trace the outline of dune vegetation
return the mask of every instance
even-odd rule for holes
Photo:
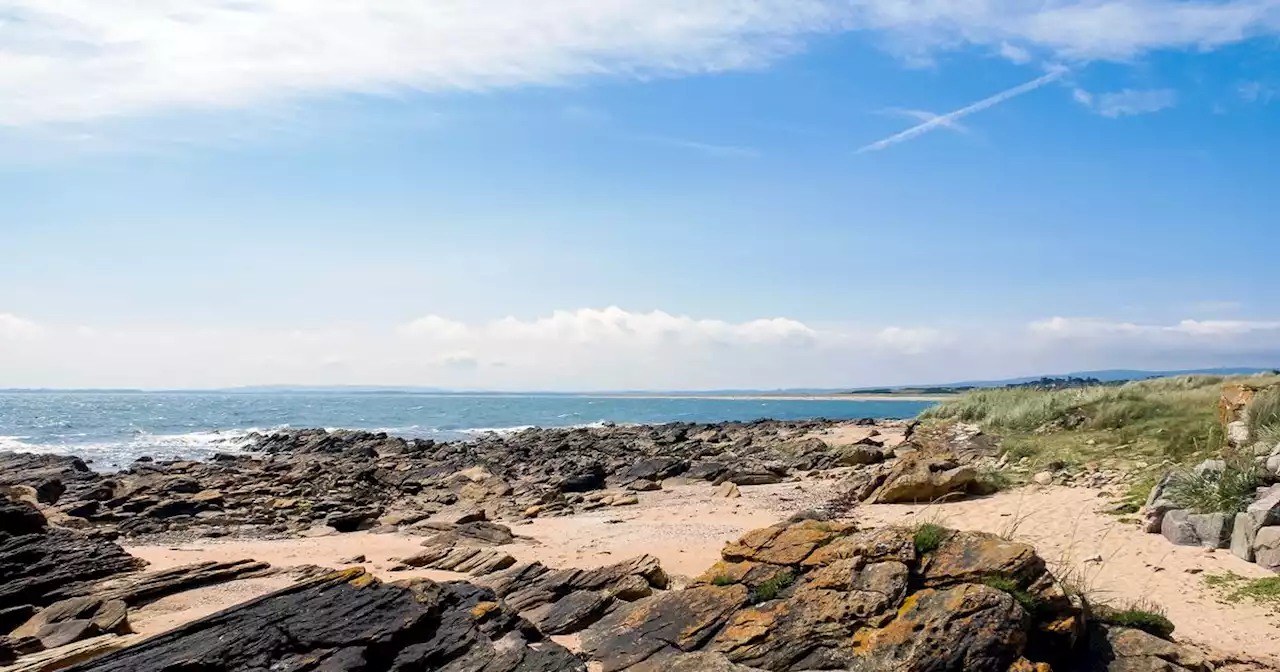
[[[1006,388],[973,391],[929,409],[920,416],[923,421],[952,420],[973,423],[1000,437],[1011,462],[1027,458],[1032,466],[1069,466],[1093,461],[1141,472],[1145,466],[1160,464],[1189,465],[1208,457],[1217,457],[1226,441],[1218,417],[1218,402],[1224,384],[1245,378],[1202,375],[1152,379],[1115,385],[1053,390]],[[1256,435],[1280,437],[1280,392],[1259,396],[1250,407]],[[1256,384],[1280,383],[1280,376],[1246,378]]]

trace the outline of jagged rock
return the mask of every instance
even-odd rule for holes
[[[615,599],[606,592],[590,590],[580,590],[568,594],[555,602],[538,609],[535,613],[527,616],[540,631],[549,635],[567,634],[579,631],[600,619]]]
[[[944,456],[923,456],[912,454],[900,459],[886,477],[884,482],[868,497],[868,501],[879,503],[924,503],[936,501],[947,496],[964,493],[977,480],[977,471],[971,467],[959,465],[955,460]]]
[[[143,561],[130,555],[114,543],[65,529],[47,528],[37,533],[16,535],[0,532],[0,605],[16,605],[29,604],[45,606],[71,595],[84,583],[139,569],[144,565]],[[22,525],[30,524],[32,519],[26,518]]]
[[[201,587],[241,579],[269,575],[270,564],[249,559],[232,561],[209,561],[176,567],[160,571],[128,575],[80,588],[69,592],[78,595],[89,595],[104,600],[120,600],[131,606],[142,605],[171,595]]]
[[[9,607],[0,608],[0,633],[10,633],[16,628],[30,619],[35,615],[37,610],[34,605],[26,604]]]
[[[660,481],[684,473],[690,466],[682,460],[670,457],[659,457],[640,460],[622,472],[619,477],[619,481],[625,483],[642,480],[647,481]]]
[[[711,639],[732,613],[746,603],[749,594],[745,586],[733,585],[724,587],[705,586],[661,594],[627,606],[614,612],[582,633],[582,649],[601,663],[604,672],[617,672],[661,653],[693,652]]]
[[[584,672],[584,664],[562,647],[549,642],[536,643],[540,634],[498,601],[492,592],[462,583],[438,584],[428,581],[383,585],[361,570],[353,569],[265,596],[72,668],[77,672],[128,672],[185,668],[195,659],[203,670],[324,670],[334,672],[380,669],[484,670],[488,672]]]

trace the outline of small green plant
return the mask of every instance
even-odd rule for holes
[[[795,582],[796,577],[793,571],[789,569],[784,569],[779,572],[773,577],[757,585],[753,593],[755,602],[764,602],[774,599],[784,590],[790,586]]]
[[[1256,602],[1273,604],[1280,603],[1280,577],[1273,577],[1251,580],[1232,572],[1228,572],[1221,574],[1210,574],[1205,576],[1204,580],[1207,585],[1223,592],[1223,598],[1229,602],[1239,602],[1245,599],[1249,599]]]
[[[914,544],[917,555],[925,555],[938,549],[946,539],[949,534],[948,530],[940,525],[930,522],[918,524],[913,535]]]
[[[1100,621],[1112,625],[1132,628],[1144,631],[1160,638],[1167,639],[1171,636],[1175,628],[1174,624],[1169,620],[1164,609],[1157,604],[1147,601],[1141,601],[1128,604],[1122,608],[1106,607],[1099,608],[1096,615]]]
[[[716,575],[712,581],[712,585],[722,587],[734,584],[736,581],[730,577],[725,575]]]
[[[1015,581],[1006,577],[993,575],[982,579],[982,584],[1009,594],[1020,604],[1027,613],[1034,616],[1045,607],[1044,601],[1039,597],[1025,590]]]
[[[1254,499],[1256,488],[1263,483],[1261,471],[1253,461],[1239,456],[1232,456],[1224,460],[1225,466],[1221,471],[1207,470],[1201,473],[1185,470],[1175,473],[1165,490],[1165,496],[1176,506],[1201,513],[1225,513],[1232,514],[1244,511]]]

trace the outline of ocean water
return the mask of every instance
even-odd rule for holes
[[[896,400],[856,401],[811,399],[656,398],[592,396],[335,392],[17,392],[0,394],[0,451],[42,452],[80,455],[101,471],[117,470],[143,455],[161,458],[205,459],[217,452],[237,451],[247,433],[275,429],[317,427],[375,430],[411,438],[459,439],[490,431],[512,431],[529,427],[573,427],[606,422],[640,424],[817,418],[911,418],[933,403]]]

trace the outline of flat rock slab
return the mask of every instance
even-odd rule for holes
[[[585,665],[560,645],[542,641],[538,631],[498,601],[493,592],[463,583],[439,584],[425,580],[398,584],[382,584],[358,567],[270,594],[73,668],[74,672],[125,672],[190,669],[195,660],[202,672],[257,672],[263,670],[323,670],[327,672],[389,672],[393,670],[470,670],[490,672],[585,672]]]

